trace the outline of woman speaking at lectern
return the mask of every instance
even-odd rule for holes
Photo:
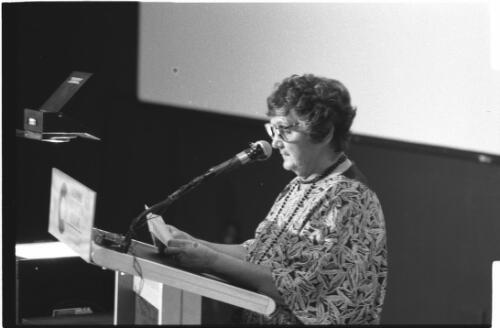
[[[217,244],[195,238],[170,225],[166,225],[173,237],[168,243],[165,254],[175,258],[181,267],[216,275],[272,297],[276,302],[277,308],[269,317],[248,311],[244,313],[244,323],[261,324],[378,324],[380,320],[387,279],[387,254],[385,225],[382,209],[376,194],[369,188],[363,175],[344,153],[350,136],[350,128],[356,113],[351,104],[349,91],[340,81],[309,75],[292,75],[278,84],[267,100],[269,122],[264,126],[272,139],[272,147],[279,151],[283,159],[283,168],[296,174],[276,199],[266,218],[258,225],[254,238],[237,245]]]

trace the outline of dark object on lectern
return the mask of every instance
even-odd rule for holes
[[[89,133],[89,129],[84,126],[61,111],[64,106],[68,103],[77,92],[88,80],[92,75],[92,73],[74,71],[69,76],[45,102],[38,110],[24,108],[24,119],[23,123],[24,131],[17,130],[17,136],[44,141],[61,142],[65,142],[77,137],[81,137],[96,140],[100,140],[99,138]]]
[[[92,232],[92,238],[93,240],[97,245],[118,251],[120,251],[124,242],[124,236],[119,234],[104,231],[95,229]]]

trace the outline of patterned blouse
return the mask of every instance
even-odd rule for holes
[[[298,177],[294,178],[279,195],[266,218],[261,222],[256,230],[255,238],[242,243],[248,252],[246,260],[250,262],[265,265],[271,267],[273,280],[284,301],[284,305],[277,303],[277,308],[269,317],[248,311],[244,311],[244,319],[245,323],[264,324],[379,324],[385,294],[387,274],[387,257],[386,234],[383,212],[376,194],[361,182],[347,177],[344,172],[351,164],[348,159],[346,163],[327,175],[311,181],[305,181]]]

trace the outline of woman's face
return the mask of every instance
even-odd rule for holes
[[[319,160],[325,151],[329,151],[329,146],[323,142],[317,143],[313,142],[306,130],[304,122],[300,121],[292,110],[287,116],[275,116],[270,119],[270,123],[273,131],[272,144],[273,148],[278,149],[283,159],[283,168],[293,172],[297,175],[303,177],[307,177],[312,174],[322,172],[316,172],[320,169]]]

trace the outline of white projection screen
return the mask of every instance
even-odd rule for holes
[[[335,3],[141,3],[139,29],[138,98],[142,102],[189,108],[265,120],[266,100],[275,83],[292,74],[312,73],[338,79],[348,87],[358,114],[353,126],[353,132],[362,135],[491,154],[500,155],[500,70],[494,68],[493,48],[500,42],[493,35],[500,35],[492,26],[499,26],[498,15],[493,15],[489,2],[445,2]]]

